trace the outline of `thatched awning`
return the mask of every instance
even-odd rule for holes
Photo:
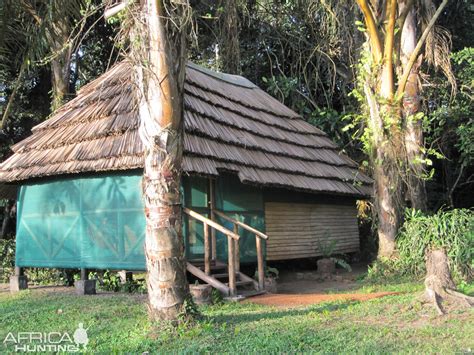
[[[314,192],[335,193],[359,197],[371,195],[371,179],[359,172],[357,164],[339,151],[337,146],[320,130],[304,121],[300,116],[242,77],[214,72],[190,63],[187,67],[185,91],[185,146],[184,171],[190,174],[216,176],[223,170],[236,172],[243,183],[266,185]],[[76,97],[61,108],[49,119],[33,128],[31,136],[13,146],[14,154],[0,166],[0,182],[17,182],[40,177],[88,172],[137,169],[143,167],[143,149],[138,133],[139,120],[131,82],[132,69],[129,63],[123,61],[97,79],[82,88]]]

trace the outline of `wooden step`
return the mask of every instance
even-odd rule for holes
[[[228,278],[229,274],[227,273],[218,273],[214,274],[211,274],[211,276],[218,279],[221,278]]]
[[[236,281],[236,284],[237,288],[239,286],[248,285],[252,285],[253,287],[253,281],[250,281],[247,280],[243,281]],[[229,286],[228,282],[227,284],[226,282],[225,285]]]
[[[223,269],[228,267],[229,266],[225,263],[220,261],[215,261],[211,262],[211,270],[218,270]],[[205,264],[204,266],[204,261],[200,259],[197,259],[189,261],[188,262],[197,267],[203,270],[204,270]]]
[[[252,278],[241,272],[238,272],[238,278],[243,281],[248,281],[249,283],[252,282],[254,286],[255,289],[258,289],[258,282],[256,281]]]
[[[187,265],[187,271],[188,271],[195,276],[204,281],[208,284],[219,290],[219,291],[225,295],[229,295],[229,287],[223,283],[219,281],[213,277],[207,275],[201,270],[188,262]]]

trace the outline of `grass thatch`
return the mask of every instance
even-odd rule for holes
[[[238,174],[242,182],[255,184],[276,186],[314,192],[325,192],[358,196],[367,196],[371,194],[371,179],[358,172],[357,164],[346,156],[338,152],[338,147],[320,130],[306,122],[294,112],[244,78],[214,72],[189,63],[187,70],[185,93],[185,148],[184,171],[191,174],[217,176],[220,170],[233,171]],[[131,82],[132,67],[126,62],[122,62],[97,79],[82,88],[77,97],[58,110],[51,118],[35,127],[31,136],[12,147],[14,154],[0,166],[0,180],[4,182],[16,182],[40,177],[87,172],[135,169],[143,166],[143,149],[138,133],[139,120]]]

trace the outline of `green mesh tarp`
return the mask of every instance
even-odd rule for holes
[[[68,179],[25,185],[19,191],[16,262],[18,266],[115,269],[145,270],[144,245],[145,222],[141,196],[141,176],[137,174],[114,175]]]
[[[30,183],[22,186],[19,193],[16,262],[19,267],[50,267],[145,270],[144,251],[145,221],[141,195],[141,174],[136,172],[73,178],[54,179],[39,183]],[[263,200],[261,190],[253,187],[242,185],[237,177],[223,176],[216,185],[216,207],[232,217],[240,220],[259,230],[264,230]],[[185,177],[183,181],[184,202],[186,206],[208,217],[209,211],[207,204],[209,183],[207,179],[196,177]],[[186,255],[189,259],[202,258],[204,253],[203,226],[201,222],[191,219],[184,215],[183,231],[185,235]],[[255,240],[254,236],[244,231],[241,235],[240,246],[241,262],[256,262]],[[217,232],[217,251],[219,260],[227,260],[227,237]],[[221,220],[222,224],[232,231],[232,225],[228,222]]]
[[[228,174],[222,174],[216,182],[216,208],[225,212],[228,216],[241,221],[261,231],[265,231],[264,220],[264,206],[262,189],[240,183],[238,177]],[[188,177],[183,180],[183,188],[186,206],[206,216],[210,214],[207,204],[209,197],[209,183],[206,178]],[[203,226],[201,222],[189,219],[184,215],[185,221],[184,226],[187,256],[190,259],[197,259],[203,257],[204,251]],[[240,229],[240,262],[256,262],[256,253],[255,236],[251,233]],[[224,234],[216,231],[216,243],[217,259],[222,260],[227,260],[228,247],[227,238]],[[218,222],[229,230],[233,229],[233,224],[218,217]]]

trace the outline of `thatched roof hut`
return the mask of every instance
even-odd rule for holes
[[[188,63],[185,83],[183,204],[187,209],[183,219],[183,233],[188,261],[203,258],[205,229],[195,218],[199,214],[233,230],[225,216],[230,216],[269,236],[265,248],[267,261],[313,257],[322,253],[314,244],[323,239],[333,239],[336,253],[358,252],[360,246],[357,220],[356,199],[371,195],[371,179],[359,172],[357,164],[343,154],[325,133],[304,121],[300,116],[242,77],[218,73]],[[145,230],[141,178],[144,157],[142,144],[138,134],[139,120],[130,64],[124,61],[81,89],[76,97],[61,108],[49,119],[34,128],[31,136],[13,146],[14,154],[0,165],[0,194],[6,194],[19,187],[16,262],[18,267],[64,267],[141,270],[145,268],[143,248]],[[241,231],[239,259],[243,262],[255,262],[257,253],[255,236],[248,230]],[[224,238],[217,233],[212,249],[216,259],[225,261],[228,256]],[[195,219],[189,218],[191,209]]]
[[[242,183],[285,188],[310,192],[365,197],[371,195],[371,179],[359,172],[357,164],[339,151],[338,147],[322,131],[306,122],[300,116],[242,77],[214,72],[190,63],[187,67],[185,89],[185,100],[184,173],[218,177],[220,171],[236,172]],[[82,88],[76,97],[61,108],[47,120],[33,128],[31,136],[13,146],[14,154],[0,165],[0,182],[12,184],[20,184],[29,179],[69,174],[136,169],[143,167],[143,149],[138,133],[139,119],[131,79],[132,67],[125,61],[116,65],[106,73]]]

